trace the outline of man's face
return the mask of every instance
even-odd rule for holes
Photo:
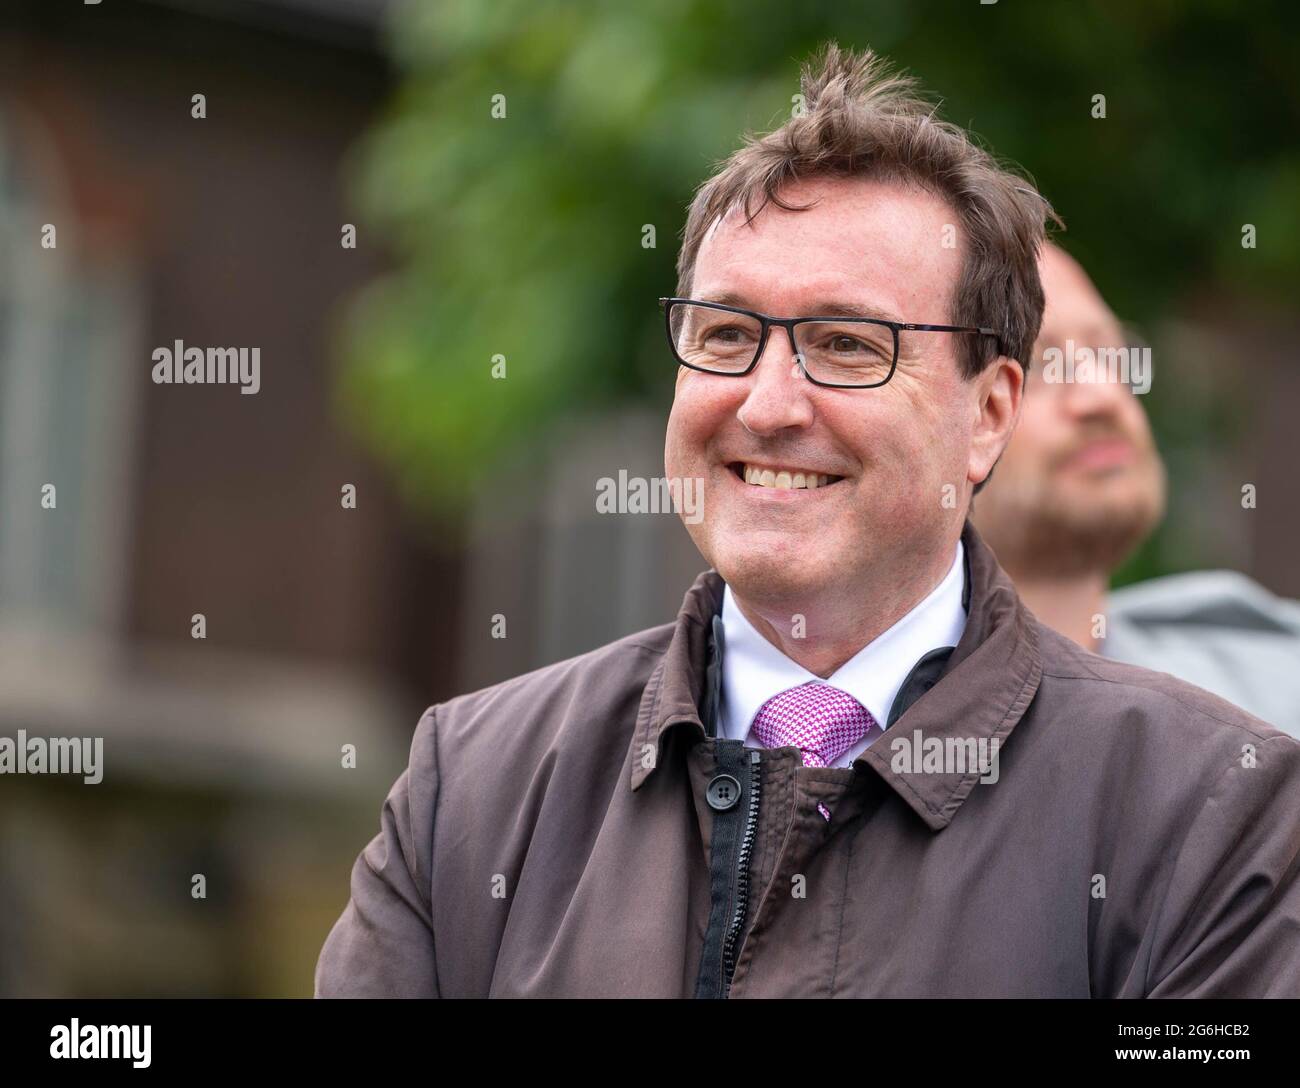
[[[972,482],[982,479],[1001,450],[1006,435],[988,432],[980,405],[988,380],[965,381],[958,368],[959,335],[902,332],[897,369],[888,384],[871,389],[822,388],[801,377],[784,330],[773,328],[755,370],[742,378],[679,369],[664,458],[668,477],[703,479],[704,517],[687,527],[703,556],[743,598],[776,603],[830,592],[860,599],[864,587],[934,569],[936,557],[948,559],[962,525]],[[848,307],[903,322],[947,324],[962,251],[941,244],[956,216],[940,199],[909,187],[859,179],[813,179],[787,187],[780,195],[791,204],[819,203],[794,213],[769,204],[748,227],[739,213],[726,217],[702,243],[695,268],[691,298],[731,304],[777,317],[834,315]],[[781,472],[827,475],[832,481],[814,489],[785,486]],[[745,482],[745,468],[771,471],[778,487]],[[1013,368],[1011,401],[1019,397],[1019,368]]]
[[[1147,536],[1163,514],[1165,491],[1164,471],[1140,399],[1126,384],[1105,380],[1052,382],[1045,375],[1044,354],[1053,348],[1064,352],[1068,343],[1093,349],[1127,346],[1121,326],[1078,264],[1055,247],[1046,247],[1039,265],[1046,298],[1044,321],[1025,389],[1021,420],[989,484],[974,501],[973,520],[1012,577],[1061,577],[1093,572],[1108,574]]]

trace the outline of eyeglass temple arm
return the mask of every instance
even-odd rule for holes
[[[898,327],[902,330],[917,331],[941,331],[977,333],[988,336],[999,336],[996,330],[988,327],[974,327],[926,324],[906,323],[900,323]]]
[[[975,333],[994,338],[997,342],[999,351],[1005,353],[1001,335],[995,329],[988,327],[975,327],[906,323],[902,323],[898,325],[899,330],[918,331],[938,331]]]

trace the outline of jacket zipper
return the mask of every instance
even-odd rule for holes
[[[723,944],[724,996],[728,995],[736,963],[738,944],[743,928],[747,912],[749,889],[749,865],[757,828],[760,785],[760,752],[754,749],[750,754],[750,778],[746,822],[737,861],[735,910]]]

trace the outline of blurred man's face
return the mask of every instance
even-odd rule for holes
[[[974,501],[973,521],[1012,577],[1057,577],[1096,572],[1108,574],[1149,534],[1163,514],[1165,491],[1164,473],[1140,398],[1125,384],[1107,381],[1052,382],[1045,379],[1044,354],[1053,348],[1064,351],[1068,341],[1094,349],[1127,346],[1121,326],[1079,266],[1057,248],[1046,247],[1039,265],[1047,307],[1026,386],[1021,419],[991,480]]]
[[[1019,366],[994,366],[969,383],[959,373],[955,334],[903,332],[896,372],[888,383],[876,388],[842,389],[819,387],[801,376],[784,330],[773,329],[755,370],[743,377],[713,375],[680,367],[666,436],[665,467],[669,478],[703,478],[704,517],[688,527],[701,553],[744,598],[775,603],[833,591],[855,600],[883,579],[934,568],[936,556],[952,546],[963,522],[972,482],[983,478],[1005,443],[1005,428],[994,435],[985,424],[979,405],[997,370],[1013,404],[1019,395]],[[956,215],[938,198],[911,188],[856,179],[813,179],[782,190],[782,198],[799,205],[820,198],[812,209],[791,213],[769,203],[749,227],[740,214],[727,218],[707,237],[698,255],[691,298],[734,305],[778,317],[833,315],[849,307],[886,319],[947,325],[962,253],[939,242]],[[776,487],[745,481],[745,469],[769,471]],[[806,487],[810,474],[829,477],[820,487]]]

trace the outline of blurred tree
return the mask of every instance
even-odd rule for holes
[[[340,403],[391,468],[413,505],[454,512],[503,459],[546,438],[571,409],[594,408],[628,397],[667,398],[673,379],[653,299],[671,292],[684,207],[713,164],[738,146],[742,131],[770,129],[789,115],[800,63],[826,37],[855,48],[869,45],[919,76],[949,119],[970,127],[1001,155],[1026,167],[1070,227],[1063,242],[1088,268],[1118,312],[1142,324],[1207,284],[1281,306],[1293,304],[1300,261],[1300,82],[1295,78],[1299,17],[1295,4],[1255,5],[1249,13],[1235,0],[1121,2],[881,0],[855,8],[823,0],[805,3],[678,0],[646,6],[564,0],[451,1],[397,6],[389,37],[402,80],[390,112],[359,152],[356,175],[361,214],[399,256],[399,270],[356,302],[346,321]],[[1230,426],[1231,414],[1179,403],[1177,416],[1153,393],[1147,401],[1162,439]],[[1257,227],[1257,249],[1242,249],[1245,223]],[[493,378],[493,359],[504,356],[506,378]],[[654,249],[642,246],[647,224],[657,232]],[[1105,95],[1105,118],[1095,117],[1094,95]],[[1149,572],[1153,550],[1132,571]]]

